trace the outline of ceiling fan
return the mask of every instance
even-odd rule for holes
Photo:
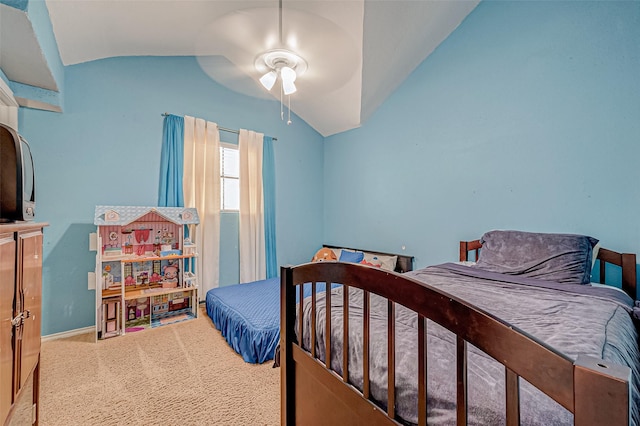
[[[291,50],[284,47],[283,39],[282,20],[282,0],[279,0],[278,17],[279,39],[279,47],[259,54],[256,58],[254,64],[257,71],[263,74],[259,81],[266,90],[271,91],[279,77],[280,80],[280,91],[281,119],[284,120],[283,95],[287,96],[288,106],[288,117],[287,124],[291,125],[291,100],[290,95],[296,92],[297,88],[295,82],[298,76],[303,74],[307,70],[308,64],[301,56]]]

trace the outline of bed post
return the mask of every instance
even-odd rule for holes
[[[579,356],[574,365],[574,426],[617,425],[630,425],[631,371],[628,367],[609,363],[598,358],[586,356]]]
[[[468,251],[467,247],[468,245],[466,241],[460,241],[459,261],[463,262],[468,260]]]
[[[635,300],[637,299],[636,282],[636,255],[632,253],[619,253],[603,248],[601,248],[598,253],[599,266],[600,270],[600,283],[606,283],[606,264],[609,263],[621,267],[622,271],[622,289],[631,297]]]
[[[293,284],[293,270],[291,267],[281,266],[280,317],[280,357],[281,379],[281,425],[295,424],[295,384],[294,365],[292,355],[292,342],[295,337],[294,329],[295,321],[296,293],[297,289]]]
[[[635,301],[637,299],[636,278],[636,254],[623,253],[621,254],[622,272],[622,286],[625,291],[632,296]]]

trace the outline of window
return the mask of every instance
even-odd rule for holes
[[[239,152],[237,146],[225,144],[221,144],[220,149],[221,195],[221,211],[239,211],[239,192],[240,188],[239,181]]]

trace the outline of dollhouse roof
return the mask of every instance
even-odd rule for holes
[[[138,206],[96,206],[94,220],[94,224],[100,226],[113,225],[120,226],[127,225],[137,220],[150,213],[154,213],[171,222],[179,225],[192,224],[199,224],[199,217],[196,208],[178,207],[160,207]]]

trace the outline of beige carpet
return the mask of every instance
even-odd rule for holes
[[[41,398],[40,419],[42,425],[275,425],[280,423],[280,368],[272,368],[272,362],[256,365],[246,363],[229,346],[201,308],[198,319],[125,335],[93,343],[91,335],[82,335],[43,343],[41,355]]]

